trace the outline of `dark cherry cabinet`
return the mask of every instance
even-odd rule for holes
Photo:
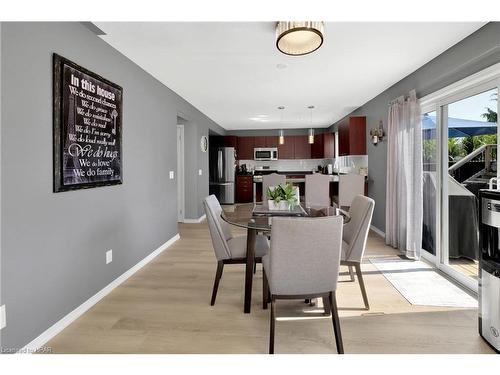
[[[331,158],[335,157],[335,135],[332,133],[316,134],[314,144],[309,144],[307,135],[284,136],[285,142],[282,146],[278,144],[278,136],[257,136],[237,137],[237,143],[234,139],[225,139],[225,145],[230,146],[236,142],[237,144],[237,160],[253,160],[254,156],[254,148],[263,148],[278,147],[278,159],[312,159]]]
[[[253,176],[249,175],[236,175],[236,203],[248,203],[253,202]]]
[[[238,137],[237,148],[237,159],[240,160],[253,160],[254,158],[254,149],[255,145],[254,138],[256,137]]]
[[[278,159],[294,159],[295,151],[295,146],[294,137],[292,136],[286,136],[285,135],[284,140],[285,141],[283,145],[278,145]]]
[[[339,142],[339,156],[350,155],[366,155],[366,117],[362,116],[356,116],[354,117],[349,117],[345,119],[340,123],[338,128]]]
[[[323,136],[323,152],[324,150],[323,157],[326,158],[334,158],[335,156],[335,134],[333,133],[324,133]]]
[[[266,147],[278,147],[278,136],[266,136]]]
[[[238,137],[236,136],[224,136],[223,143],[225,147],[232,147],[237,148],[237,143]]]
[[[264,136],[255,136],[254,139],[254,147],[257,148],[266,148],[266,137]]]
[[[308,136],[306,135],[295,135],[297,136],[293,136],[294,140],[294,158],[297,159],[310,159],[311,157],[311,144],[308,143]]]
[[[256,148],[264,148],[277,147],[278,145],[278,137],[276,136],[255,136],[254,139],[254,143]]]
[[[319,159],[324,157],[324,139],[323,134],[316,134],[314,137],[314,142],[311,146],[311,158],[315,159]]]
[[[334,133],[324,133],[322,134],[316,134],[314,138],[314,144],[311,145],[311,158],[314,159],[331,158],[335,157],[335,137]]]

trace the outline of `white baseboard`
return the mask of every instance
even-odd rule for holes
[[[206,215],[205,214],[203,215],[197,219],[187,219],[185,218],[183,222],[186,223],[200,223],[204,220],[206,219]]]
[[[110,283],[86,301],[57,322],[24,347],[17,352],[23,354],[32,353],[41,347],[73,322],[113,290],[129,278],[135,273],[164,251],[180,238],[179,234],[176,235],[163,244],[158,248]]]
[[[384,232],[381,230],[372,225],[370,227],[371,230],[383,238],[385,238],[385,232]]]

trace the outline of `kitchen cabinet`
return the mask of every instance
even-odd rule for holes
[[[366,117],[362,116],[353,116],[345,119],[340,123],[338,128],[339,142],[339,156],[352,155],[366,155]]]
[[[237,148],[237,159],[240,160],[253,160],[254,158],[255,137],[238,137]]]
[[[331,158],[335,157],[335,135],[332,133],[324,133],[322,134],[316,134],[314,138],[315,142],[311,146],[311,158],[314,159]]]
[[[255,136],[254,139],[254,147],[257,148],[266,148],[266,137],[264,136]]]
[[[253,202],[253,175],[236,175],[236,203],[248,203]]]
[[[238,138],[237,136],[225,136],[224,135],[223,140],[224,147],[234,147],[236,150],[237,146],[237,142]]]
[[[275,136],[266,136],[266,147],[278,147],[278,137],[277,135]]]
[[[295,149],[294,137],[292,136],[286,136],[285,135],[284,140],[285,141],[283,145],[278,145],[278,159],[294,159]]]
[[[335,134],[333,133],[324,133],[323,136],[323,144],[324,142],[323,150],[324,152],[323,157],[326,158],[334,158],[335,156]]]
[[[308,136],[306,135],[295,135],[297,136],[293,136],[294,140],[294,159],[310,159],[311,157],[311,144],[308,143]]]
[[[285,142],[282,146],[278,144],[278,136],[259,136],[237,137],[237,160],[253,160],[254,156],[254,148],[265,148],[278,147],[278,159],[312,159],[331,158],[335,157],[335,136],[333,133],[315,134],[315,144],[309,144],[307,135],[284,136]],[[231,147],[234,141],[232,138],[224,141]],[[228,139],[233,137],[224,137]]]
[[[266,148],[277,147],[278,145],[278,136],[255,136],[254,138],[254,142],[255,148]]]

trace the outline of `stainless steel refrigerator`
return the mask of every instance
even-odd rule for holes
[[[235,204],[235,174],[236,170],[235,149],[234,147],[220,147],[213,150],[210,156],[210,175],[209,192],[217,197],[220,203],[225,204]]]

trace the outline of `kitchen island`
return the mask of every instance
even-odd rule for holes
[[[262,190],[262,186],[263,174],[277,173],[286,175],[286,183],[290,183],[295,186],[299,186],[300,195],[303,197],[305,193],[305,175],[314,173],[311,171],[270,171],[266,170],[265,173],[260,173],[264,171],[255,171],[256,173],[253,177],[253,203],[262,202],[263,196],[265,194]],[[339,174],[330,175],[330,196],[338,195],[338,190]],[[368,179],[366,176],[365,189],[365,196],[367,193],[367,183]]]

